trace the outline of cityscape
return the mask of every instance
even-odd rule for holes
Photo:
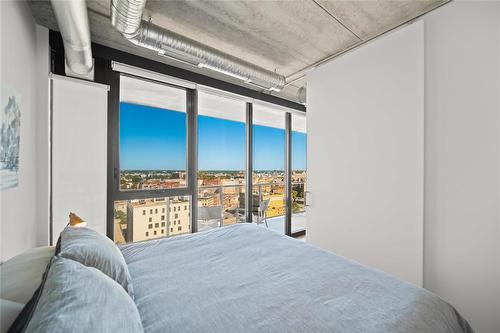
[[[191,199],[188,195],[171,197],[115,201],[115,241],[119,243],[132,242],[171,236],[191,232]],[[237,171],[210,170],[198,172],[198,209],[205,207],[220,207],[221,213],[219,218],[212,218],[208,220],[198,219],[198,230],[200,231],[244,221],[245,211],[245,179],[243,170]],[[257,219],[257,207],[260,202],[268,200],[268,205],[265,216],[270,219],[285,215],[284,191],[284,171],[278,170],[254,171],[253,180],[253,201],[255,206],[252,210],[255,219]],[[187,183],[185,171],[173,170],[127,170],[120,173],[120,186],[122,190],[141,190],[168,189],[185,187]],[[292,172],[292,214],[305,212],[306,170],[297,170]]]
[[[186,112],[127,102],[120,102],[120,170],[119,187],[121,191],[149,191],[187,188],[187,123]],[[220,116],[198,115],[198,141],[197,150],[199,171],[196,178],[198,189],[197,198],[198,232],[244,221],[245,215],[245,154],[246,148],[245,123]],[[284,157],[285,137],[284,124],[272,124],[268,126],[253,124],[253,166],[255,170],[252,177],[253,191],[252,195],[253,207],[250,207],[254,222],[261,222],[263,215],[278,231],[283,232],[285,209]],[[191,232],[192,196],[156,197],[115,201],[114,208],[114,238],[117,243],[133,242],[177,235]],[[292,216],[298,216],[305,211],[306,173],[306,133],[292,131]],[[259,217],[259,208],[262,204],[266,206],[265,212]],[[299,227],[305,229],[305,217]],[[245,110],[229,110],[229,112],[240,112]]]

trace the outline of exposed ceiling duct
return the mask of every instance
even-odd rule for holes
[[[91,40],[88,19],[87,9],[85,0],[51,0],[52,7],[57,21],[58,26],[62,36],[64,46],[67,75],[88,79],[93,79],[93,63],[91,47]]]
[[[198,67],[210,69],[239,79],[247,83],[269,91],[280,91],[285,85],[285,77],[274,72],[261,68],[215,49],[148,22],[142,19],[142,14],[147,0],[111,0],[111,21],[113,26],[131,42],[137,45],[157,52],[161,55]]]

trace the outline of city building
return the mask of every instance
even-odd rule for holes
[[[190,232],[190,204],[189,200],[174,199],[168,198],[154,198],[156,199],[138,200],[132,200],[128,202],[127,209],[127,223],[128,241],[132,242],[171,236],[180,234]]]

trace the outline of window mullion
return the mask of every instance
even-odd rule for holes
[[[252,224],[253,197],[252,189],[253,175],[253,104],[247,101],[246,106],[246,149],[245,184],[245,221]]]
[[[197,182],[198,174],[198,156],[197,152],[198,148],[197,135],[197,120],[198,100],[197,91],[192,89],[187,89],[187,103],[188,125],[188,187],[191,198],[191,232],[197,232],[197,214],[198,180]]]
[[[286,113],[285,118],[285,235],[291,235],[291,227],[292,205],[292,183],[291,185],[292,177],[291,178],[292,171],[291,164],[292,160],[291,158],[292,152],[291,148],[292,142],[292,118],[291,113]]]

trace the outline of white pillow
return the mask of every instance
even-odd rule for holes
[[[27,251],[19,255],[12,258],[0,265],[0,298],[23,304],[23,305],[29,301],[33,294],[40,284],[47,265],[50,260],[54,255],[55,247],[39,247]]]
[[[24,304],[18,303],[3,299],[0,299],[0,333],[4,333],[8,331],[9,328],[24,307]]]

